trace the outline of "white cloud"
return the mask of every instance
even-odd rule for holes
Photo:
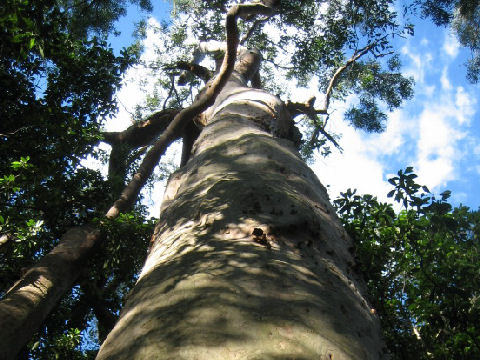
[[[459,86],[456,90],[455,99],[455,104],[458,114],[457,119],[459,124],[461,125],[465,123],[468,125],[470,122],[471,117],[475,114],[475,109],[476,101],[475,97],[470,94],[468,95],[463,87]]]
[[[393,112],[389,113],[387,126],[384,132],[380,134],[372,134],[367,136],[368,140],[367,145],[369,153],[377,157],[384,155],[392,155],[401,156],[402,151],[402,147],[411,136],[415,136],[416,125],[414,121],[407,116],[401,109],[398,109]]]
[[[334,128],[334,132],[340,133],[342,136],[340,143],[344,151],[341,153],[335,149],[328,157],[324,158],[318,155],[316,157],[316,161],[312,168],[324,185],[328,185],[328,191],[331,198],[335,199],[340,193],[345,191],[349,188],[357,188],[359,194],[373,194],[379,197],[383,201],[387,201],[386,195],[390,189],[389,185],[384,179],[385,168],[382,162],[378,159],[378,155],[383,152],[382,148],[389,137],[398,132],[398,128],[393,126],[391,132],[380,135],[372,135],[372,139],[368,140],[364,132],[356,130],[347,124],[343,119],[343,113],[348,106],[348,102],[344,104],[333,103],[331,107],[337,110],[330,118],[330,126]],[[390,147],[395,151],[401,144],[401,140]],[[383,135],[385,136],[381,142],[377,140]]]
[[[443,46],[443,50],[446,54],[452,58],[458,57],[457,56],[459,52],[460,45],[458,41],[454,35],[450,31],[446,31],[445,33],[445,37]]]
[[[446,182],[458,178],[459,168],[458,162],[464,155],[460,149],[461,141],[468,138],[468,127],[472,117],[475,113],[475,101],[472,94],[468,94],[463,87],[457,87],[454,92],[452,88],[441,93],[435,98],[429,98],[423,104],[423,109],[418,118],[418,132],[420,136],[417,143],[417,153],[415,163],[421,182],[432,188],[439,186],[445,186]],[[478,151],[480,154],[480,146],[474,148],[472,152]]]
[[[445,108],[432,108],[428,107],[421,114],[419,120],[419,130],[420,136],[417,143],[417,151],[416,167],[420,182],[427,185],[430,189],[440,186],[444,186],[446,182],[455,178],[454,169],[454,161],[457,154],[455,147],[457,141],[462,138],[461,134],[450,126]]]
[[[401,48],[401,53],[408,58],[410,64],[403,71],[405,75],[413,77],[417,83],[423,84],[425,79],[425,74],[427,70],[431,67],[431,63],[433,59],[432,54],[428,52],[420,54],[413,51],[410,46],[405,46]]]
[[[476,155],[480,155],[480,144],[478,145],[476,145],[473,149],[473,154]]]
[[[452,86],[448,78],[448,67],[445,66],[442,71],[442,74],[440,80],[442,87],[443,90],[449,90],[453,87]]]

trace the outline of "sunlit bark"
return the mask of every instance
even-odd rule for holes
[[[194,145],[191,160],[171,176],[164,198],[160,220],[155,232],[155,241],[136,286],[129,296],[119,321],[102,346],[97,359],[376,359],[382,357],[378,321],[366,301],[362,282],[353,271],[354,261],[349,251],[351,243],[328,200],[326,192],[312,171],[301,159],[288,138],[292,131],[292,121],[285,106],[278,98],[260,90],[245,87],[248,79],[255,75],[259,57],[253,52],[240,56],[236,70],[213,106],[206,111],[206,126]]]

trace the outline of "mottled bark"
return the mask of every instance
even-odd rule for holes
[[[171,177],[164,196],[159,224],[156,228],[154,244],[137,283],[127,300],[119,321],[102,346],[97,359],[375,359],[381,358],[381,343],[378,322],[365,299],[363,282],[353,272],[354,261],[349,251],[351,243],[328,201],[326,191],[309,167],[301,160],[291,142],[282,138],[292,133],[292,121],[284,104],[276,97],[257,89],[245,88],[249,75],[256,75],[251,62],[238,62],[237,69],[212,107],[205,112],[207,124],[194,144],[191,160]]]

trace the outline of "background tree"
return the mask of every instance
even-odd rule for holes
[[[345,227],[353,239],[359,268],[366,278],[372,302],[380,317],[388,348],[395,359],[476,359],[480,353],[480,333],[477,325],[480,314],[479,301],[479,255],[480,245],[479,210],[472,211],[462,206],[454,208],[447,202],[451,192],[444,191],[438,200],[427,189],[415,183],[416,176],[411,167],[389,180],[395,188],[388,194],[402,204],[404,209],[395,213],[391,204],[382,203],[370,195],[360,196],[349,190],[334,202],[340,214]]]
[[[0,6],[1,38],[0,89],[0,136],[1,212],[0,216],[1,236],[0,264],[1,272],[0,295],[4,294],[29,267],[56,245],[60,237],[68,228],[91,221],[109,205],[115,195],[111,193],[112,184],[96,172],[79,166],[81,160],[89,154],[102,155],[93,148],[99,141],[102,122],[116,110],[114,94],[120,85],[122,73],[138,59],[139,47],[135,45],[122,51],[120,56],[116,57],[105,39],[118,17],[125,13],[127,2],[43,1],[8,0]],[[151,223],[146,223],[144,210],[139,208],[134,214],[126,216],[117,228],[123,228],[122,239],[117,239],[114,248],[110,242],[102,249],[109,257],[99,257],[87,267],[82,278],[69,295],[62,300],[57,309],[30,345],[36,358],[52,358],[56,356],[76,358],[72,352],[78,338],[77,329],[83,329],[92,316],[92,304],[108,304],[107,310],[114,314],[118,309],[125,280],[130,283],[140,264],[134,257],[144,253]],[[131,248],[132,266],[124,259],[125,268],[120,267],[115,254],[123,247]],[[151,6],[145,2],[141,5],[147,9]]]

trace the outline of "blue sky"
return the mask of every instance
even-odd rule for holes
[[[415,78],[415,97],[390,114],[385,133],[379,134],[368,134],[354,129],[343,121],[343,111],[348,108],[348,103],[333,103],[331,107],[334,111],[328,123],[332,131],[342,135],[340,143],[345,152],[334,151],[328,158],[317,157],[312,167],[323,184],[328,187],[331,198],[335,199],[339,192],[351,188],[357,188],[359,193],[369,193],[377,196],[382,200],[387,200],[386,195],[391,188],[387,180],[399,170],[408,166],[414,166],[420,184],[426,185],[436,194],[448,189],[452,191],[451,201],[456,205],[461,203],[475,209],[480,206],[480,86],[467,83],[464,64],[469,55],[468,50],[461,47],[447,29],[436,27],[427,21],[416,20],[415,36],[398,43],[405,73]],[[123,130],[129,123],[129,112],[133,112],[135,105],[141,102],[153,79],[149,79],[148,70],[133,69],[126,74],[125,85],[118,95],[121,104],[118,116],[106,125],[111,130]],[[129,43],[134,23],[141,15],[132,5],[127,16],[119,21],[118,28],[123,35],[110,41],[116,50]],[[157,0],[151,24],[168,18],[169,3]],[[145,48],[144,59],[153,59],[158,38],[154,32],[150,31],[144,44]],[[315,92],[314,88],[295,90],[296,100],[303,101]],[[151,206],[161,197],[161,184],[152,191]],[[171,151],[168,157],[170,162],[175,156],[175,151]],[[139,79],[143,81],[142,85],[137,84]],[[321,94],[317,94],[317,98],[321,99]],[[153,210],[154,216],[159,210]]]
[[[479,178],[480,174],[480,105],[478,100],[479,86],[470,84],[466,81],[464,64],[469,52],[462,48],[446,29],[436,27],[428,22],[419,21],[415,31],[415,36],[399,45],[404,73],[415,78],[415,97],[390,114],[386,130],[383,134],[366,134],[346,126],[341,119],[341,110],[335,117],[332,129],[343,134],[342,145],[346,151],[342,154],[336,154],[324,160],[320,159],[315,163],[314,168],[324,184],[330,185],[331,196],[347,186],[357,187],[361,193],[372,193],[385,200],[389,186],[385,181],[403,167],[414,166],[420,184],[429,186],[430,190],[437,194],[447,189],[452,191],[452,203],[463,204],[476,209],[480,204]]]

